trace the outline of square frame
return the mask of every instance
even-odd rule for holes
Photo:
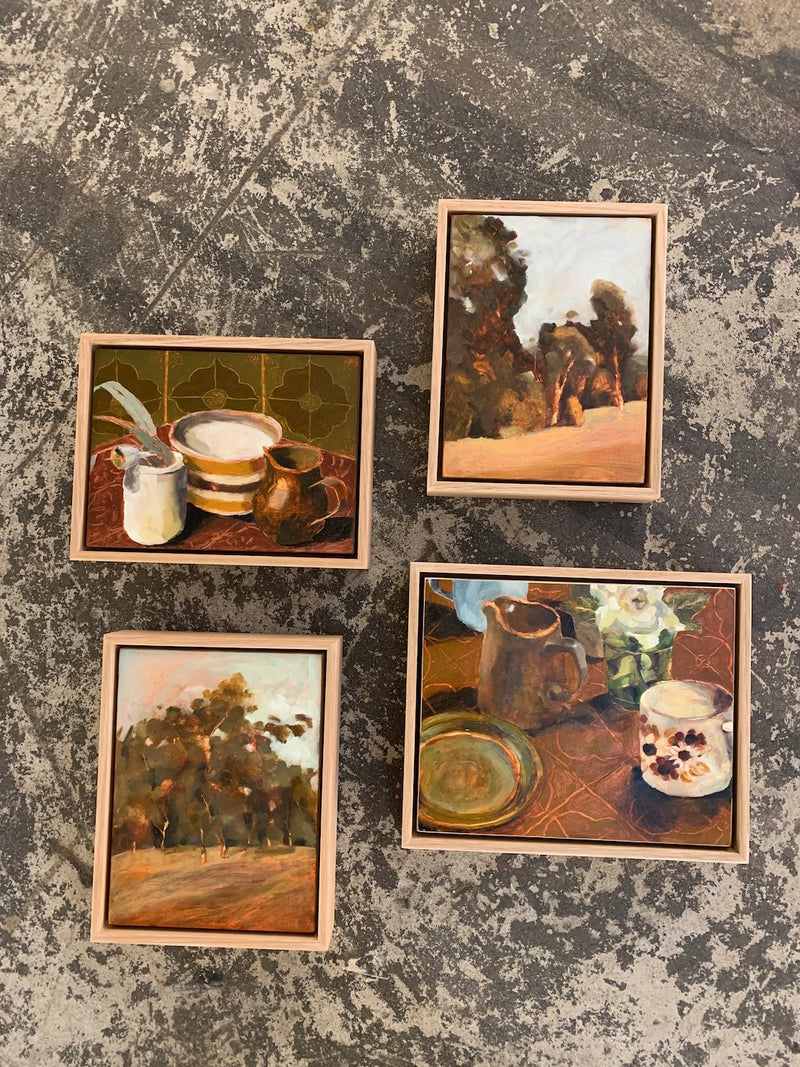
[[[307,339],[115,334],[82,334],[79,346],[79,369],[70,548],[70,559],[117,562],[205,564],[344,569],[367,569],[370,563],[376,367],[376,345],[370,340]],[[358,490],[355,505],[355,552],[351,555],[256,554],[194,550],[177,551],[167,546],[150,548],[95,548],[86,546],[87,512],[91,450],[91,428],[94,352],[99,347],[168,350],[257,351],[275,353],[324,355],[329,354],[356,355],[362,359],[359,436],[356,460]]]
[[[438,214],[433,343],[427,486],[428,495],[481,497],[550,499],[632,503],[653,501],[659,498],[661,491],[666,260],[666,205],[652,203],[566,202],[439,199]],[[447,478],[442,475],[445,346],[450,228],[450,217],[455,213],[488,213],[504,215],[529,214],[570,216],[645,217],[652,219],[653,230],[651,278],[650,344],[645,478],[642,485],[615,485],[604,483],[517,482]]]
[[[404,848],[573,856],[747,863],[749,856],[750,728],[751,578],[750,574],[533,567],[415,562],[410,564],[409,613],[402,828],[402,844]],[[612,842],[573,841],[548,838],[515,838],[476,834],[422,833],[416,827],[421,652],[423,636],[421,605],[425,579],[443,577],[497,577],[573,583],[646,581],[669,585],[732,586],[736,591],[734,774],[732,795],[733,837],[730,847],[690,846]]]
[[[140,631],[119,631],[104,635],[103,654],[93,885],[92,890],[91,941],[106,943],[325,951],[330,944],[334,920],[339,716],[341,677],[342,638],[337,636],[279,636]],[[165,648],[267,651],[300,650],[325,654],[324,690],[320,744],[320,806],[317,871],[317,927],[314,934],[265,933],[254,931],[194,930],[187,928],[125,927],[108,923],[109,866],[111,855],[111,816],[113,796],[113,757],[115,741],[118,653],[121,648]]]

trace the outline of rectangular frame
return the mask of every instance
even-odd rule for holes
[[[73,486],[70,559],[121,562],[207,564],[317,568],[367,569],[370,561],[376,370],[375,343],[367,339],[351,340],[152,335],[82,334],[79,346],[79,375]],[[363,370],[358,457],[358,498],[356,508],[356,554],[348,557],[320,555],[263,555],[193,551],[179,552],[168,549],[101,549],[86,547],[86,510],[88,496],[94,349],[101,346],[123,348],[246,350],[297,353],[359,353],[363,359]]]
[[[747,863],[749,855],[750,697],[751,608],[751,576],[747,574],[727,574],[699,572],[556,568],[414,562],[410,567],[407,690],[404,755],[402,846],[407,848],[559,855]],[[539,838],[506,838],[476,834],[422,833],[416,829],[416,773],[419,727],[419,690],[422,634],[420,605],[425,577],[479,577],[483,576],[578,582],[594,581],[601,582],[646,580],[671,585],[735,585],[737,592],[736,645],[734,786],[732,795],[733,841],[729,848],[612,842],[608,844]]]
[[[658,499],[661,491],[666,255],[666,205],[649,203],[565,202],[445,199],[438,202],[438,218],[427,491],[428,495],[550,499],[625,502],[644,502]],[[573,216],[589,215],[617,217],[645,216],[653,219],[653,252],[651,278],[650,348],[645,483],[641,485],[584,484],[448,479],[441,474],[443,441],[442,428],[445,326],[447,303],[450,216],[454,213],[486,213],[502,214],[543,214]]]
[[[93,886],[92,894],[91,941],[110,943],[326,951],[331,940],[334,916],[339,714],[342,638],[337,636],[278,636],[139,631],[120,631],[104,635]],[[108,905],[113,762],[119,649],[124,647],[154,648],[167,647],[271,651],[284,649],[318,651],[325,653],[324,707],[322,712],[320,813],[318,843],[317,928],[314,934],[278,934],[242,931],[194,931],[190,929],[112,926],[107,921]]]

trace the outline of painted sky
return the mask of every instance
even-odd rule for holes
[[[630,305],[634,308],[638,329],[632,340],[644,354],[649,349],[650,292],[652,224],[648,218],[625,218],[505,215],[500,217],[505,225],[518,233],[517,244],[528,265],[526,284],[527,299],[513,321],[523,343],[538,336],[542,322],[565,323],[567,312],[577,311],[579,320],[587,324],[593,316],[590,300],[591,283],[597,279],[611,281],[626,291]]]
[[[300,737],[293,737],[284,743],[272,742],[272,748],[285,762],[316,770],[319,764],[322,670],[323,656],[319,653],[268,651],[207,650],[150,648],[121,648],[119,655],[117,706],[117,728],[124,730],[139,719],[157,714],[158,708],[172,705],[185,706],[236,673],[242,673],[258,707],[257,718],[265,719],[271,714],[284,723],[293,722],[296,714],[309,715],[314,725]]]

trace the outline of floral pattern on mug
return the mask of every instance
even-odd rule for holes
[[[690,728],[687,732],[679,731],[661,733],[656,725],[647,722],[646,716],[640,716],[641,749],[644,756],[653,758],[648,768],[653,774],[663,779],[690,782],[696,777],[709,773],[710,768],[702,759],[707,747],[706,739],[703,733]]]

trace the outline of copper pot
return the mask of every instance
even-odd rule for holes
[[[322,452],[312,445],[289,445],[277,445],[264,449],[266,464],[265,480],[253,496],[253,514],[255,522],[280,545],[289,546],[304,544],[312,540],[322,529],[326,520],[339,513],[347,502],[347,487],[343,480],[334,476],[321,477]],[[331,508],[328,493],[329,489],[333,491],[335,502]]]
[[[478,703],[482,712],[511,722],[524,730],[532,730],[555,720],[587,680],[586,652],[578,642],[561,634],[561,619],[554,608],[503,594],[483,606],[487,627],[481,655],[478,694]]]

